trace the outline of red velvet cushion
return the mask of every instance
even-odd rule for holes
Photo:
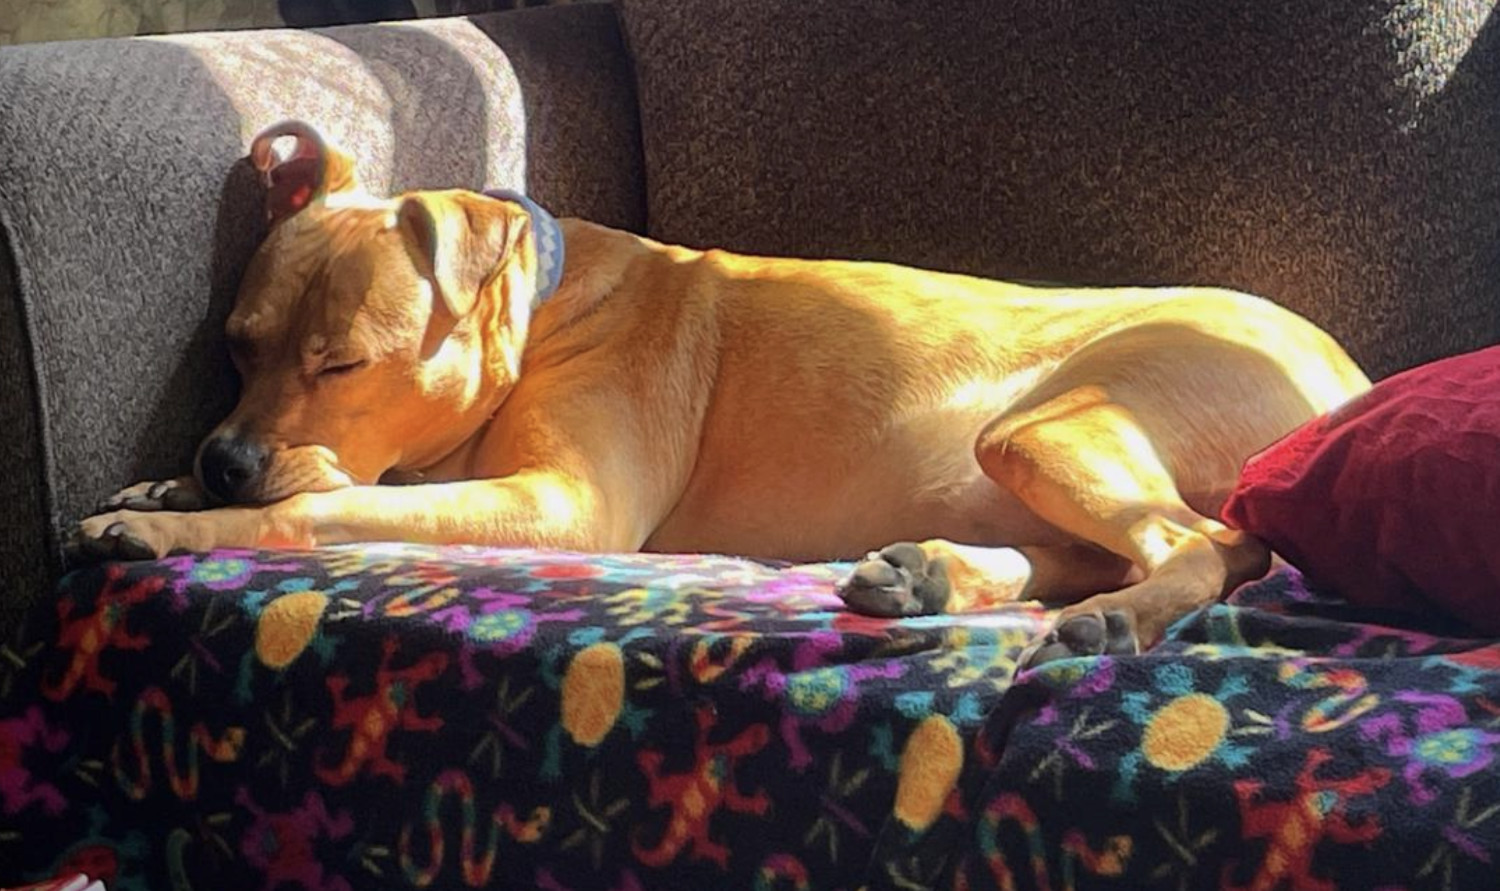
[[[1357,604],[1421,611],[1442,608],[1487,634],[1500,634],[1500,346],[1418,367],[1379,382],[1371,391],[1330,414],[1310,422],[1247,461],[1236,491],[1223,510],[1224,522],[1258,536],[1313,580]]]

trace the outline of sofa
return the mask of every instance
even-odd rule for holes
[[[635,888],[1467,888],[1493,881],[1500,855],[1500,643],[1442,621],[1351,606],[1285,566],[1175,625],[1164,644],[1141,656],[1064,660],[1012,679],[1016,654],[1049,619],[1038,603],[964,616],[875,619],[848,614],[831,592],[847,564],[792,566],[729,555],[601,555],[380,543],[302,552],[219,551],[138,563],[65,564],[69,527],[123,484],[178,475],[237,391],[219,336],[243,268],[264,233],[259,186],[244,157],[250,136],[285,116],[311,121],[358,157],[360,179],[377,193],[429,187],[520,188],[547,208],[678,243],[769,254],[887,260],[964,273],[1078,285],[1200,283],[1250,290],[1297,310],[1335,335],[1374,378],[1500,340],[1500,20],[1486,0],[1055,2],[622,0],[398,24],[41,44],[0,50],[0,498],[0,888],[83,871],[118,889]]]

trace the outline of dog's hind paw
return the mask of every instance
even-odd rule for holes
[[[938,614],[944,611],[951,593],[951,586],[943,559],[929,559],[918,544],[903,541],[870,554],[838,586],[837,593],[851,610],[865,615],[891,617]]]
[[[186,512],[204,510],[210,506],[208,497],[193,475],[162,481],[147,481],[125,488],[101,502],[95,510],[96,514],[125,510],[148,512],[163,511]]]
[[[1130,615],[1122,610],[1108,610],[1103,612],[1082,612],[1061,617],[1051,630],[1027,646],[1017,658],[1016,671],[1020,672],[1036,668],[1049,662],[1070,658],[1106,655],[1132,655],[1140,652],[1140,645]]]

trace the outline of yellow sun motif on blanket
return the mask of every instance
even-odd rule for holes
[[[595,643],[578,652],[567,668],[561,687],[562,725],[571,737],[582,746],[597,746],[615,724],[623,708],[625,680],[623,653],[614,643]]]
[[[302,591],[279,597],[266,606],[257,622],[255,636],[255,652],[260,661],[270,669],[283,669],[307,648],[316,633],[329,600],[325,594],[315,591]]]
[[[1158,667],[1152,674],[1150,686],[1123,694],[1120,710],[1125,717],[1141,727],[1140,745],[1121,759],[1112,794],[1117,801],[1134,802],[1137,782],[1148,769],[1158,773],[1166,783],[1211,761],[1232,768],[1245,764],[1251,749],[1231,741],[1238,733],[1229,707],[1232,700],[1249,691],[1245,677],[1231,673],[1218,680],[1217,684],[1196,676],[1191,666],[1174,663]]]
[[[918,831],[925,830],[938,818],[955,784],[963,763],[963,744],[953,724],[941,715],[930,715],[913,730],[901,754],[897,792],[893,810],[896,817],[909,827]]]
[[[1196,766],[1210,756],[1223,741],[1230,724],[1230,716],[1222,703],[1208,694],[1196,693],[1175,698],[1148,719],[1142,738],[1141,751],[1148,763],[1163,770],[1182,771]]]

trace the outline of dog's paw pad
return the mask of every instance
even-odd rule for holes
[[[894,544],[868,556],[838,586],[837,592],[851,610],[862,614],[883,617],[894,617],[942,613],[951,590],[943,560],[929,560],[918,545],[906,542]]]
[[[1017,661],[1017,672],[1031,670],[1047,663],[1063,659],[1104,655],[1131,655],[1140,652],[1139,642],[1129,614],[1120,610],[1110,610],[1102,613],[1084,612],[1065,617],[1051,630],[1023,650]]]

